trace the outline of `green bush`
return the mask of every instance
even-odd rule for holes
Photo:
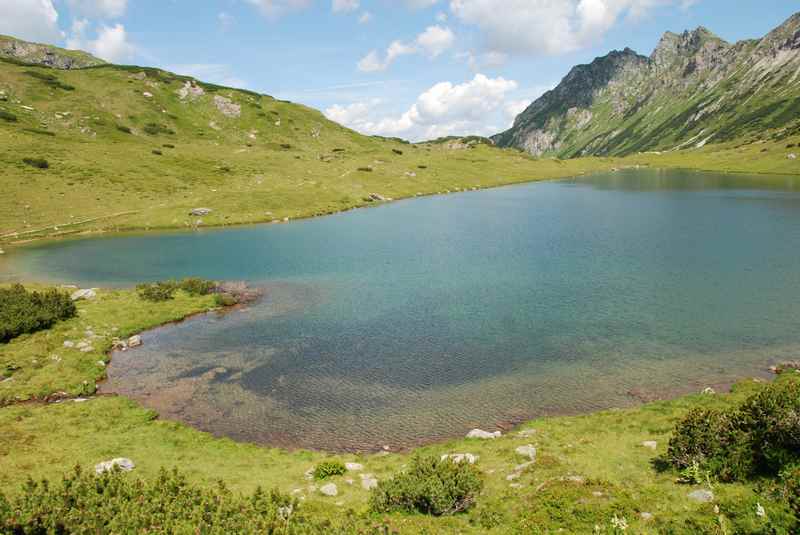
[[[392,149],[392,152],[397,155],[403,155],[403,151],[398,149]]]
[[[155,136],[161,134],[167,134],[171,135],[176,133],[173,130],[164,125],[159,124],[155,123],[148,123],[144,126],[143,130],[147,135]]]
[[[182,280],[179,284],[180,289],[193,296],[202,296],[211,294],[216,287],[216,282],[194,277],[190,277]]]
[[[466,462],[456,463],[449,459],[442,461],[432,456],[424,457],[417,456],[412,459],[409,469],[388,480],[381,482],[370,497],[370,509],[374,512],[381,513],[397,511],[408,512],[417,512],[437,516],[454,514],[469,509],[474,503],[483,486],[479,471],[472,465]]]
[[[132,134],[132,131],[130,127],[123,125],[117,125],[117,127],[116,127],[118,131],[128,134]]]
[[[760,474],[774,476],[787,467],[800,462],[800,382],[796,380],[787,380],[770,384],[738,406],[727,410],[696,409],[690,412],[677,426],[670,440],[668,450],[663,460],[672,466],[689,474],[692,470],[699,473],[706,472],[724,481],[744,480]]]
[[[218,306],[227,307],[236,305],[238,302],[234,296],[229,293],[219,293],[214,296],[215,304]]]
[[[0,110],[0,119],[4,120],[8,122],[17,122],[17,116],[9,112],[2,110]]]
[[[357,532],[348,520],[346,525],[338,526],[306,516],[295,499],[275,491],[265,492],[260,489],[248,496],[233,493],[221,482],[212,488],[202,488],[192,485],[179,472],[162,470],[155,479],[143,481],[117,470],[98,476],[84,472],[78,467],[59,483],[27,481],[21,496],[11,499],[0,496],[0,532],[12,534],[120,533],[178,534],[267,534],[300,535],[324,533],[340,534]]]
[[[48,86],[60,89],[67,91],[72,91],[76,88],[68,84],[63,83],[55,76],[51,74],[38,72],[39,71],[25,71],[25,75],[26,74],[43,82]]]
[[[49,163],[47,160],[40,158],[23,158],[23,163],[39,169],[49,169]]]
[[[173,144],[163,144],[162,146],[165,148],[174,149],[175,147],[175,145]]]
[[[141,284],[136,287],[137,292],[140,298],[146,301],[155,302],[162,302],[170,300],[174,298],[174,294],[178,287],[177,283],[173,281],[162,281],[150,284]]]
[[[4,343],[22,334],[31,333],[48,328],[58,321],[74,317],[77,313],[76,308],[69,295],[54,289],[43,292],[29,292],[22,285],[16,284],[8,288],[0,288],[0,343]]]
[[[155,155],[163,155],[163,153],[162,151],[157,149],[154,149],[150,152]]]
[[[800,518],[800,465],[796,465],[783,471],[781,475],[781,492],[782,496],[792,509],[796,515]]]
[[[319,464],[314,468],[313,475],[315,479],[322,480],[335,476],[346,474],[346,469],[345,465],[338,461],[327,461]]]
[[[371,172],[373,171],[372,167],[360,167],[356,170],[363,172]]]

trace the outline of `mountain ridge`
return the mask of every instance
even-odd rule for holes
[[[70,50],[50,45],[31,42],[5,35],[0,34],[0,58],[32,65],[39,65],[61,70],[79,69],[108,64],[106,62],[84,51],[78,50]]]
[[[549,155],[563,157],[592,156],[623,156],[642,151],[667,151],[744,138],[753,140],[766,131],[785,130],[771,135],[788,135],[800,131],[800,84],[793,84],[800,76],[800,12],[761,38],[729,43],[703,26],[681,33],[665,32],[649,57],[629,49],[615,50],[587,64],[574,66],[557,87],[544,94],[519,115],[510,129],[491,138],[500,146],[521,149],[535,156]]]

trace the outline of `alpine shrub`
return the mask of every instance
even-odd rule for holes
[[[141,284],[136,287],[137,292],[140,298],[146,301],[155,302],[162,302],[170,300],[174,298],[174,294],[177,289],[177,284],[172,281],[162,281],[150,284]]]
[[[327,461],[319,464],[315,467],[313,474],[315,479],[322,480],[335,476],[346,474],[346,469],[345,465],[338,461]]]
[[[216,287],[216,282],[194,277],[190,277],[182,280],[179,284],[180,289],[193,296],[202,296],[211,294]]]
[[[0,288],[0,343],[4,343],[22,334],[31,333],[48,328],[58,321],[76,316],[77,310],[69,295],[54,289],[43,292],[29,292],[22,285],[16,284],[8,288]]]
[[[449,459],[441,460],[431,456],[422,457],[418,456],[412,459],[409,469],[388,480],[381,482],[373,492],[370,499],[370,507],[373,512],[384,513],[396,511],[413,512],[437,516],[450,515],[465,511],[474,504],[478,493],[482,490],[483,484],[479,471],[472,465],[466,462],[457,463]]]
[[[23,163],[39,169],[49,169],[49,162],[42,158],[23,158]]]
[[[304,515],[297,500],[276,491],[266,492],[258,488],[250,497],[233,493],[221,481],[216,487],[202,488],[191,484],[176,470],[170,471],[162,470],[156,478],[149,480],[135,479],[117,469],[99,476],[77,468],[57,483],[28,481],[21,496],[9,499],[0,495],[0,533],[144,533],[155,534],[198,533],[220,535],[229,533],[300,535],[323,533],[340,534],[355,532],[354,526],[336,526]]]

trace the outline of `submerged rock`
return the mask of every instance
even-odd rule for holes
[[[101,474],[107,471],[109,471],[116,467],[123,471],[130,471],[134,469],[135,465],[133,461],[129,459],[125,458],[116,458],[111,460],[102,462],[95,466],[95,470],[97,474]]]

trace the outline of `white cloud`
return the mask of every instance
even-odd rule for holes
[[[351,12],[356,10],[359,8],[360,4],[359,0],[332,0],[332,10],[334,13]]]
[[[370,23],[373,17],[371,13],[367,11],[364,11],[360,16],[358,20],[359,24],[365,24]]]
[[[407,5],[413,9],[422,9],[431,7],[439,2],[439,0],[405,0],[406,5]]]
[[[433,86],[419,96],[414,104],[405,112],[398,116],[380,116],[378,108],[382,101],[374,99],[345,106],[336,105],[325,110],[326,115],[333,120],[365,133],[404,137],[414,140],[427,139],[449,135],[460,135],[473,134],[488,135],[499,130],[493,124],[505,107],[508,94],[516,90],[518,86],[515,81],[502,78],[490,78],[478,73],[472,80],[455,85],[450,82],[442,82]]]
[[[291,10],[302,9],[311,6],[311,0],[246,0],[246,2],[258,8],[261,13],[266,16],[272,18],[278,17]]]
[[[373,50],[360,60],[357,65],[362,72],[369,72],[384,71],[398,58],[402,56],[423,53],[432,58],[439,56],[445,51],[453,46],[455,39],[453,32],[448,27],[430,26],[425,31],[418,35],[412,43],[405,43],[398,40],[391,43],[382,58],[378,50]]]
[[[0,0],[0,33],[32,41],[52,42],[60,41],[63,36],[58,27],[58,14],[51,0]]]
[[[421,47],[432,57],[436,57],[453,46],[455,39],[453,32],[449,28],[436,25],[428,27],[425,31],[418,36],[416,40],[417,44]]]
[[[448,15],[444,12],[438,12],[436,16],[436,20],[443,23],[447,21],[448,19]]]
[[[132,58],[135,52],[135,46],[129,42],[125,27],[118,23],[113,26],[102,25],[97,32],[96,39],[89,39],[85,36],[90,24],[87,19],[78,19],[73,22],[70,35],[66,42],[68,48],[88,51],[100,58],[110,62],[123,62]]]
[[[127,0],[67,0],[67,3],[73,15],[88,16],[102,18],[118,18],[125,14],[127,7]]]
[[[603,37],[620,19],[627,18],[635,19],[645,16],[655,8],[669,6],[688,7],[697,0],[450,0],[451,12],[464,23],[477,26],[482,32],[487,50],[508,54],[527,55],[552,55],[570,52],[592,44]]]

